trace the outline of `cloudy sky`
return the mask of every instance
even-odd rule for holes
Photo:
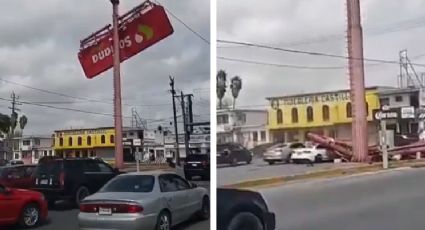
[[[91,80],[86,79],[77,59],[80,40],[111,22],[111,5],[109,0],[79,0],[75,1],[49,0],[36,1],[32,0],[22,0],[16,1],[0,0],[0,78],[9,82],[0,81],[0,98],[9,99],[13,90],[24,102],[34,102],[56,107],[62,107],[100,113],[113,114],[112,100],[113,96],[112,69]],[[130,116],[132,107],[136,108],[142,118],[151,120],[166,119],[168,125],[172,114],[172,109],[168,75],[175,76],[176,88],[187,93],[193,93],[195,97],[195,120],[209,120],[209,96],[210,92],[209,73],[209,45],[197,37],[169,14],[170,19],[175,31],[173,35],[125,62],[121,67],[123,98],[123,116]],[[96,115],[30,105],[25,104],[18,107],[30,118],[24,134],[49,134],[56,129],[83,127],[111,126],[114,119],[110,116]],[[194,30],[209,40],[210,34],[209,23],[209,1],[189,0],[160,0],[164,6]],[[21,85],[52,91],[77,97],[100,100],[104,103],[74,99],[42,92]],[[142,2],[142,0],[121,0],[120,13],[124,13]],[[0,112],[10,114],[8,107],[10,102],[2,100],[0,104]],[[162,122],[150,123],[154,128]],[[130,120],[125,118],[124,125],[128,125]]]
[[[248,0],[218,0],[218,39],[247,42],[286,48],[327,53],[341,55],[347,55],[345,39],[346,23],[346,9],[345,0],[273,0],[266,1]],[[315,67],[339,67],[331,70],[294,69],[233,62],[218,59],[218,69],[224,69],[228,74],[228,79],[236,75],[240,76],[243,80],[243,86],[239,96],[238,104],[250,108],[260,108],[267,103],[265,97],[348,88],[347,61],[342,59],[287,53],[218,43],[218,56],[257,62]],[[425,64],[425,47],[423,42],[425,35],[425,0],[361,0],[362,20],[364,31],[364,54],[366,58],[371,58],[398,61],[400,50],[407,49],[409,57],[415,63]],[[365,76],[366,85],[396,86],[399,69],[399,64],[388,64],[366,63]],[[416,67],[417,72],[425,72],[425,67]]]

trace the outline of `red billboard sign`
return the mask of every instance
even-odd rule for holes
[[[148,8],[138,9],[127,18],[119,23],[120,50],[120,61],[122,62],[126,60],[170,35],[174,32],[171,24],[163,7],[161,6],[152,4]],[[113,67],[113,51],[112,30],[107,29],[109,31],[101,33],[104,35],[98,35],[101,31],[97,34],[92,35],[91,44],[82,47],[78,55],[79,60],[87,78],[93,78],[103,72]]]

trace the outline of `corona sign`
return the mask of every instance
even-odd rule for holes
[[[140,8],[129,14],[130,16],[125,19],[121,19],[119,26],[120,61],[122,62],[126,60],[167,37],[173,33],[173,29],[171,24],[163,7],[158,5],[152,4],[148,9],[144,8]],[[107,32],[100,31],[81,42],[81,48],[78,57],[87,78],[91,79],[103,72],[113,67],[113,46],[112,31],[107,28]]]

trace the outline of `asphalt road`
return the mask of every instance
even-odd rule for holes
[[[44,224],[34,229],[41,230],[74,230],[78,229],[78,223],[77,218],[79,210],[78,209],[74,209],[67,204],[63,204],[59,203],[53,210],[49,210],[49,217],[47,223]],[[173,230],[206,230],[210,229],[210,221],[204,221],[200,222],[196,220],[192,220],[194,221],[189,221],[177,227]],[[200,186],[210,189],[210,186],[209,182],[201,181],[192,181]],[[7,229],[17,230],[21,228],[15,227],[5,228]],[[0,230],[4,229],[0,227]]]
[[[314,164],[314,167],[308,167],[304,164],[292,164],[278,163],[271,165],[261,159],[254,159],[251,164],[241,164],[235,167],[225,166],[219,166],[217,170],[217,183],[219,186],[231,184],[248,180],[260,179],[270,177],[290,175],[309,172],[317,170],[321,170],[329,168],[342,167],[352,167],[356,163],[345,163],[341,164],[327,163]]]
[[[385,230],[396,230],[425,229],[425,169],[409,169],[385,172],[369,175],[346,177],[308,182],[303,182],[272,188],[260,190],[266,199],[270,209],[276,213],[277,226],[279,230],[304,230],[308,229],[321,230],[357,230],[362,229]]]

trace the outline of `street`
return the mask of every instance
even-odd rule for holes
[[[35,229],[40,230],[73,230],[78,229],[78,223],[77,218],[79,211],[78,209],[73,209],[70,205],[58,203],[53,210],[49,210],[49,218],[47,222]],[[174,230],[181,230],[185,229],[190,230],[206,230],[210,228],[210,221],[204,221],[200,222],[196,220],[192,221],[189,221],[181,225],[177,226]],[[210,183],[203,181],[192,181],[200,186],[210,189]],[[21,228],[15,227],[14,230],[17,230]],[[1,228],[0,226],[0,230],[4,230]],[[10,228],[6,228],[5,230]]]
[[[274,165],[270,165],[262,160],[257,158],[258,159],[253,159],[252,163],[248,165],[242,164],[236,167],[224,166],[219,166],[217,170],[217,182],[218,186],[228,185],[243,181],[259,179],[263,178],[280,176],[297,174],[320,170],[333,168],[337,167],[341,168],[346,167],[351,167],[359,163],[345,163],[341,164],[327,163],[314,164],[314,167],[308,167],[304,164],[293,164],[277,163]]]
[[[363,229],[386,230],[415,229],[423,229],[425,225],[425,220],[423,216],[425,212],[425,169],[406,169],[379,173],[371,175],[364,175],[296,183],[289,185],[259,190],[266,199],[270,209],[276,213],[277,229],[282,230],[304,230],[308,229],[321,230],[356,230]]]

